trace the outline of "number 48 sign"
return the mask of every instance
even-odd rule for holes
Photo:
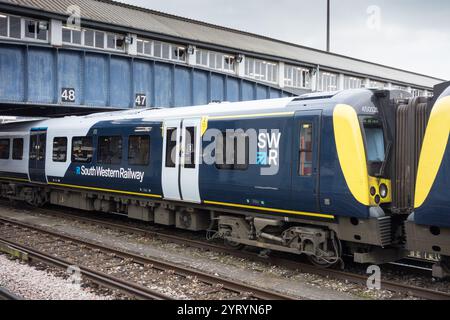
[[[70,103],[74,103],[76,100],[76,96],[75,89],[73,88],[62,88],[61,91],[61,101],[63,102]]]

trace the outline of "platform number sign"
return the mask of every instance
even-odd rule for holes
[[[135,107],[146,107],[147,105],[147,98],[146,94],[136,94],[135,99]]]
[[[61,91],[61,101],[63,102],[70,103],[74,103],[76,100],[76,96],[75,89],[73,88],[62,88]]]

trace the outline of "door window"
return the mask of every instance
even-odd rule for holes
[[[174,168],[176,167],[176,163],[175,159],[176,155],[176,150],[178,135],[178,129],[176,128],[167,128],[166,133],[166,152],[165,161],[166,167],[170,168]]]
[[[196,159],[195,155],[196,145],[196,132],[195,127],[187,127],[185,130],[185,150],[184,167],[186,168],[195,169],[196,165]]]
[[[298,172],[300,176],[311,176],[313,172],[313,123],[301,123],[300,126],[300,137],[299,160],[299,165]]]
[[[39,134],[38,137],[37,152],[37,156],[36,160],[39,161],[45,160],[45,155],[46,139],[46,135],[44,134]]]
[[[36,160],[37,156],[37,147],[38,139],[37,135],[31,135],[30,140],[30,160]]]

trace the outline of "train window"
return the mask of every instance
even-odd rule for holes
[[[298,172],[300,176],[312,176],[313,158],[313,125],[310,123],[302,123],[301,126],[300,135],[299,158],[299,165]]]
[[[223,170],[247,170],[249,166],[249,138],[246,134],[238,132],[232,132],[230,133],[222,132],[222,134],[216,137],[216,147],[215,152],[216,168]]]
[[[53,145],[53,161],[56,162],[66,162],[67,158],[67,138],[63,137],[56,137],[58,138],[54,138]]]
[[[385,148],[383,127],[381,121],[378,119],[369,117],[363,119],[363,125],[365,133],[366,142],[367,156],[369,162],[376,162],[380,163],[385,161]]]
[[[122,136],[111,136],[109,137],[98,137],[98,147],[97,162],[100,164],[117,165],[121,164],[122,158]]]
[[[128,148],[128,161],[129,165],[144,166],[149,165],[150,151],[150,137],[146,135],[136,135],[129,137]]]
[[[195,153],[196,149],[196,128],[194,127],[187,127],[185,130],[185,148],[184,167],[187,168],[194,169],[196,166],[196,157]]]
[[[13,139],[13,152],[12,156],[13,160],[21,160],[23,159],[23,155],[24,141],[22,138],[17,138]]]
[[[175,158],[176,154],[176,148],[177,142],[178,132],[177,128],[167,128],[166,135],[166,156],[165,163],[166,167],[171,168],[175,168],[176,166]]]
[[[0,159],[6,160],[9,159],[10,155],[10,139],[0,139]]]
[[[93,153],[93,146],[92,137],[74,137],[72,140],[72,162],[85,163],[89,163],[92,161]]]

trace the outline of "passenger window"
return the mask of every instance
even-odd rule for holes
[[[247,170],[249,166],[249,137],[243,133],[230,133],[222,132],[222,135],[216,137],[216,157],[215,155],[216,163],[216,168],[223,170]]]
[[[185,152],[184,167],[187,168],[194,169],[196,166],[196,158],[195,154],[196,146],[196,128],[194,127],[187,127],[185,130],[186,137],[185,138]]]
[[[23,159],[23,155],[24,141],[22,138],[15,138],[17,139],[13,139],[13,156],[12,154],[13,160],[21,160]]]
[[[301,126],[300,137],[299,160],[299,167],[298,172],[300,176],[312,176],[313,166],[313,125],[310,123],[302,123]]]
[[[0,159],[6,160],[9,159],[10,155],[10,139],[0,139]]]
[[[90,137],[74,137],[72,140],[72,162],[85,163],[89,163],[92,161],[93,153],[93,145],[92,138]]]
[[[110,137],[98,137],[98,148],[97,161],[99,164],[116,165],[121,164],[122,158],[122,136],[112,136]]]
[[[54,138],[53,145],[53,161],[56,162],[66,162],[67,158],[67,138],[63,137],[56,137],[58,138]]]
[[[166,133],[166,156],[165,163],[166,167],[171,168],[175,168],[176,166],[175,157],[177,141],[178,137],[177,128],[167,128]]]
[[[134,136],[130,136],[128,143],[128,161],[129,165],[144,166],[148,166],[150,161],[150,137],[146,135],[138,135]]]

